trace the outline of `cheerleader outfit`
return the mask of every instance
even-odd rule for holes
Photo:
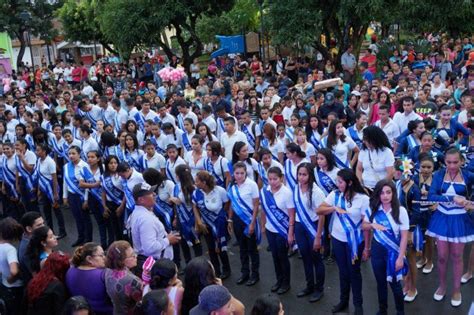
[[[430,201],[440,202],[435,212],[432,214],[428,230],[426,234],[432,237],[436,237],[440,240],[456,243],[467,243],[474,240],[474,224],[466,210],[453,202],[455,196],[463,196],[468,197],[468,187],[473,184],[474,175],[464,170],[460,170],[464,181],[463,183],[452,182],[445,180],[446,168],[434,173],[432,185],[429,192],[428,199]],[[451,204],[442,202],[452,202]]]

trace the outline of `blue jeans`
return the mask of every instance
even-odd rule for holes
[[[82,210],[82,200],[80,195],[68,192],[68,203],[74,217],[77,229],[78,235],[78,240],[82,242],[88,242],[92,241],[92,225],[88,210]]]
[[[362,279],[360,266],[363,247],[363,243],[360,244],[358,248],[358,258],[352,265],[352,261],[350,248],[347,242],[342,242],[332,237],[333,252],[339,269],[340,293],[340,302],[344,303],[348,303],[351,289],[352,287],[353,301],[354,306],[362,306],[363,302],[362,295]]]
[[[306,286],[309,288],[313,288],[320,292],[324,292],[325,272],[325,268],[320,252],[313,251],[313,243],[314,241],[311,234],[305,229],[303,224],[299,222],[295,222],[295,236],[298,247],[304,264],[304,268],[306,281]]]
[[[272,254],[275,272],[277,279],[277,283],[281,286],[290,286],[290,262],[288,256],[288,244],[287,240],[279,234],[271,232],[266,229],[266,234],[269,246]]]
[[[371,262],[374,274],[376,279],[377,285],[377,289],[379,305],[379,314],[387,314],[388,301],[387,278],[386,280],[387,275],[386,270],[388,255],[387,249],[379,243],[374,239],[372,242],[371,258]],[[404,314],[404,297],[401,282],[394,279],[390,284],[393,294],[395,302],[396,310],[397,310],[396,314],[399,315]]]

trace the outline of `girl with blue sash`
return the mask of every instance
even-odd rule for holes
[[[258,162],[258,185],[260,188],[264,187],[268,185],[268,173],[267,175],[268,170],[272,167],[277,167],[284,171],[284,168],[280,163],[273,159],[271,152],[267,148],[263,148],[258,152],[258,156],[260,160],[260,162]]]
[[[233,227],[240,249],[241,275],[237,281],[238,285],[245,283],[248,287],[256,284],[259,280],[259,267],[260,259],[258,249],[258,245],[261,241],[261,234],[260,223],[257,217],[259,205],[259,196],[257,183],[247,177],[247,170],[246,165],[242,162],[237,162],[233,168],[234,172],[233,176],[234,180],[227,192],[229,198],[231,202],[231,209],[233,213]]]
[[[104,172],[100,178],[102,189],[102,206],[104,210],[104,218],[110,221],[114,234],[109,236],[111,241],[119,240],[123,240],[123,222],[124,224],[123,215],[125,206],[125,202],[121,178],[120,177],[117,172],[119,161],[115,155],[109,155],[104,162]]]
[[[182,137],[182,147],[183,145],[182,156],[183,156],[188,152],[192,150],[191,140],[195,134],[195,128],[194,130],[193,120],[190,118],[185,118],[184,121],[184,128],[183,130],[184,132],[181,137]]]
[[[346,133],[347,137],[348,136],[355,142],[359,149],[362,149],[363,143],[363,131],[364,129],[367,125],[368,118],[366,113],[362,111],[358,111],[356,114],[355,119],[355,124],[347,128]]]
[[[69,205],[75,220],[77,230],[78,238],[72,245],[74,247],[79,246],[87,242],[92,242],[92,225],[91,221],[85,200],[85,189],[79,186],[79,181],[81,178],[82,169],[88,165],[80,159],[80,148],[76,146],[72,146],[68,151],[68,155],[70,162],[64,165],[63,202],[64,205]]]
[[[206,170],[205,163],[207,157],[207,153],[203,150],[203,146],[204,140],[201,135],[195,134],[191,140],[192,150],[185,153],[184,158],[185,161],[191,169],[193,177],[197,174],[198,171],[202,170]]]
[[[102,190],[100,178],[103,172],[103,169],[100,155],[98,151],[90,151],[87,155],[87,163],[88,165],[81,170],[79,181],[79,187],[86,189],[85,199],[89,210],[94,216],[98,225],[101,244],[104,248],[108,246],[114,238],[114,232],[109,217],[104,217],[104,209],[102,206]]]
[[[27,149],[29,144],[23,138],[17,140],[15,144],[15,149],[16,153],[15,157],[19,187],[17,187],[21,197],[21,201],[25,207],[25,211],[34,211],[39,212],[37,200],[37,180],[34,173],[37,159],[35,154],[31,151]]]
[[[148,168],[153,168],[158,170],[164,175],[166,174],[165,170],[166,164],[166,160],[161,154],[156,152],[155,145],[149,140],[147,140],[144,146],[145,154],[139,159],[140,171],[143,171]]]
[[[395,157],[400,157],[409,153],[412,149],[421,144],[421,136],[425,130],[425,123],[421,120],[413,120],[408,123],[407,130],[408,134],[403,133],[395,140],[398,144],[396,146]]]
[[[287,186],[293,191],[294,191],[297,185],[297,170],[298,166],[302,163],[309,162],[306,158],[306,153],[302,151],[300,146],[295,143],[291,143],[286,146],[287,152],[287,159],[284,166],[286,182]]]
[[[62,135],[64,139],[64,141],[62,145],[62,149],[64,161],[65,163],[69,162],[69,154],[68,154],[70,147],[74,146],[81,147],[81,141],[77,139],[75,139],[71,130],[69,129],[65,129],[62,131]]]
[[[383,179],[376,184],[369,207],[365,211],[363,226],[364,231],[373,231],[373,236],[371,252],[371,261],[372,267],[376,280],[379,306],[379,310],[378,314],[387,314],[388,303],[387,294],[387,282],[389,282],[391,287],[395,302],[396,310],[396,314],[404,314],[404,299],[401,281],[408,271],[408,265],[405,255],[407,248],[409,221],[407,210],[399,204],[396,187],[391,180]]]
[[[463,258],[464,244],[474,241],[474,223],[467,212],[465,207],[472,207],[472,203],[467,198],[474,180],[473,173],[461,169],[462,159],[461,153],[455,148],[451,148],[446,152],[445,157],[446,169],[441,169],[434,174],[433,181],[428,196],[428,201],[433,201],[438,203],[437,209],[432,215],[426,235],[437,238],[438,260],[438,271],[440,284],[433,297],[436,301],[440,301],[444,298],[447,288],[446,282],[448,259],[451,260],[453,268],[453,291],[451,301],[451,305],[455,307],[460,306],[462,302],[461,292],[460,288],[463,269]]]
[[[352,288],[353,303],[355,307],[355,314],[363,314],[362,283],[362,278],[360,269],[361,259],[365,261],[369,256],[369,233],[367,231],[362,234],[361,228],[364,212],[369,206],[369,198],[354,172],[350,169],[343,169],[338,172],[336,183],[338,189],[331,192],[317,210],[318,215],[326,215],[334,212],[330,224],[330,230],[332,241],[332,250],[339,269],[340,295],[340,300],[338,304],[333,307],[332,312],[337,313],[345,310],[348,306],[351,288]]]
[[[333,152],[337,167],[341,169],[346,168],[350,168],[354,165],[357,160],[358,153],[360,151],[355,142],[351,138],[346,136],[342,122],[334,119],[329,126],[328,130],[328,134],[325,147],[329,148]]]
[[[87,158],[88,152],[93,151],[97,151],[99,150],[99,146],[97,142],[93,137],[92,134],[93,134],[93,130],[86,125],[81,125],[80,129],[80,133],[82,141],[81,148],[81,157],[83,160],[87,160]]]
[[[457,142],[464,146],[468,145],[469,136],[471,132],[458,122],[457,118],[452,118],[451,108],[445,104],[439,109],[440,117],[439,121],[437,123],[436,130],[439,136],[443,139],[450,144]],[[457,139],[460,132],[462,135],[461,139]]]
[[[20,207],[20,198],[17,187],[16,182],[16,175],[17,171],[16,164],[16,158],[13,143],[8,142],[3,144],[3,150],[4,156],[2,160],[2,180],[3,178],[2,192],[5,197],[4,212],[5,215],[10,216],[16,219],[16,220],[20,220],[22,215],[21,211],[19,211]]]
[[[161,125],[162,124],[153,122],[152,124],[151,122],[151,137],[148,139],[155,145],[155,149],[160,155],[165,155],[166,151],[166,137],[161,131]]]
[[[324,131],[323,125],[317,115],[310,115],[308,125],[307,123],[306,129],[306,133],[307,141],[313,145],[316,150],[318,150],[322,147],[321,145],[321,141],[322,135]]]
[[[277,131],[275,127],[271,124],[265,124],[263,128],[262,135],[261,147],[268,148],[272,153],[273,158],[282,164],[283,164],[284,160],[284,154],[285,144],[278,139],[277,135]]]
[[[421,153],[419,157],[419,165],[418,174],[413,178],[420,191],[421,201],[427,202],[427,204],[420,203],[420,220],[419,224],[425,243],[419,242],[420,245],[422,245],[423,257],[416,263],[416,267],[419,269],[423,268],[422,271],[425,275],[431,273],[433,269],[433,255],[434,245],[433,238],[425,234],[431,217],[431,212],[436,209],[436,205],[429,204],[428,199],[428,193],[432,184],[434,168],[435,168],[435,163],[432,158],[428,153]]]
[[[299,251],[302,257],[304,267],[306,282],[306,287],[297,294],[297,297],[303,297],[312,294],[309,302],[317,302],[324,296],[325,268],[320,251],[322,247],[322,233],[324,226],[324,216],[317,216],[316,210],[325,198],[324,194],[319,187],[315,184],[314,169],[310,163],[301,163],[297,169],[297,176],[298,182],[293,192],[293,199],[296,211],[295,226],[295,236]]]
[[[272,255],[277,282],[272,286],[271,291],[280,294],[286,293],[290,288],[290,263],[288,255],[288,249],[294,245],[295,206],[293,200],[293,194],[291,190],[283,184],[283,172],[277,167],[271,167],[268,171],[268,186],[264,186],[260,191],[260,201],[263,210],[262,215],[262,220],[265,226],[267,239]]]
[[[53,222],[52,211],[53,209],[57,220],[59,229],[58,239],[64,238],[66,235],[65,223],[63,215],[59,205],[59,183],[57,173],[57,165],[49,155],[49,147],[45,144],[38,144],[36,147],[36,154],[38,158],[35,172],[38,179],[38,195],[42,202],[47,225],[53,229],[54,225]]]
[[[166,138],[166,141],[167,145],[173,144],[174,145],[180,150],[182,151],[183,143],[182,145],[183,133],[185,132],[180,129],[177,129],[175,126],[170,123],[164,123],[162,126],[162,130]]]
[[[315,166],[316,163],[316,150],[314,146],[309,142],[308,143],[307,138],[305,130],[301,127],[297,127],[296,129],[295,127],[295,139],[294,141],[301,149],[306,155],[307,159],[311,161]]]
[[[192,177],[190,168],[186,165],[179,165],[176,169],[176,174],[178,181],[174,187],[173,196],[169,199],[175,206],[178,219],[176,223],[179,230],[182,237],[180,244],[186,264],[191,260],[190,246],[193,246],[194,256],[197,257],[202,256],[203,252],[200,237],[195,229],[195,220],[192,201],[192,196],[195,189],[193,176]]]
[[[128,133],[134,134],[139,144],[139,146],[142,146],[144,142],[144,133],[138,128],[137,123],[133,120],[129,120],[126,122],[125,129]]]
[[[65,160],[64,157],[65,153],[63,149],[63,145],[65,141],[62,136],[62,132],[63,128],[58,124],[53,125],[53,134],[49,138],[49,145],[51,149],[52,147],[53,158],[57,166],[57,175],[58,183],[60,190],[58,195],[62,195],[63,177],[62,171]],[[59,198],[59,202],[62,202],[61,198]]]
[[[126,149],[125,154],[125,159],[129,164],[130,166],[136,170],[140,170],[140,165],[139,161],[140,159],[144,154],[143,150],[139,149],[139,144],[137,139],[135,135],[131,133],[128,133],[125,138],[125,145]]]
[[[231,176],[229,170],[229,162],[226,158],[222,156],[222,148],[220,142],[216,141],[212,141],[206,145],[206,150],[207,156],[204,162],[205,170],[209,172],[215,179],[217,185],[223,188],[227,187],[231,180]]]
[[[177,182],[177,180],[175,172],[176,167],[183,164],[187,164],[184,160],[179,154],[178,148],[173,144],[169,144],[166,151],[168,159],[167,160],[165,166],[166,177],[175,183]]]
[[[420,159],[419,157],[423,154],[427,154],[431,157],[435,164],[435,169],[433,170],[438,170],[444,163],[444,155],[439,149],[434,146],[434,141],[432,133],[428,131],[424,131],[421,135],[420,140],[421,138],[421,144],[414,147],[408,154],[408,158],[412,160],[415,164],[415,169],[418,170],[420,169]]]
[[[206,171],[199,171],[195,179],[196,189],[193,193],[193,209],[195,217],[196,230],[204,234],[209,251],[210,260],[218,277],[225,279],[230,277],[231,269],[227,252],[227,241],[229,240],[232,230],[232,214],[229,209],[230,205],[226,190],[220,186],[216,186],[214,177]]]
[[[242,162],[246,165],[247,171],[247,177],[256,182],[257,178],[256,176],[258,169],[258,165],[257,161],[249,156],[248,145],[241,141],[237,141],[232,149],[232,160],[228,165],[229,172],[232,176],[233,172],[233,165],[238,162]]]

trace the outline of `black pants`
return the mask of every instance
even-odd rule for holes
[[[325,266],[322,260],[321,254],[313,250],[313,240],[312,236],[305,228],[302,223],[296,221],[295,226],[295,236],[297,244],[303,260],[306,282],[306,287],[308,288],[315,289],[321,292],[325,291],[324,290],[325,274]]]
[[[53,206],[52,202],[44,195],[43,194],[41,200],[43,207],[43,212],[47,223],[50,228],[54,231],[54,224],[53,217],[52,213],[54,212],[58,225],[58,230],[55,230],[58,231],[60,235],[61,234],[66,234],[65,224],[64,217],[62,211],[59,206],[55,208]]]
[[[114,203],[110,201],[106,201],[106,204],[107,208],[111,211],[110,215],[108,219],[112,228],[113,232],[113,237],[112,241],[119,240],[123,240],[125,239],[124,232],[124,224],[123,215],[119,216],[118,217],[117,210],[119,206]]]
[[[181,249],[183,253],[184,261],[185,259],[186,264],[192,259],[191,256],[190,246],[184,238],[182,236],[180,243]],[[195,242],[192,246],[194,252],[194,256],[197,257],[202,256],[203,252],[201,243],[199,242]]]
[[[290,286],[290,262],[288,256],[288,244],[287,240],[279,234],[271,232],[266,230],[267,239],[271,250],[277,282],[281,286]]]
[[[330,257],[331,255],[331,249],[330,230],[330,223],[332,214],[329,214],[325,216],[324,229],[324,231],[322,239],[324,250],[323,254],[325,258]]]
[[[98,225],[101,245],[104,249],[108,247],[111,243],[114,237],[114,232],[110,220],[103,217],[103,209],[101,204],[95,197],[90,194],[88,200],[88,205],[89,209],[92,213]]]
[[[240,250],[241,272],[242,276],[245,277],[259,278],[259,269],[260,259],[257,244],[257,238],[255,232],[249,237],[243,233],[247,226],[236,214],[233,218],[233,222],[234,232],[238,241]]]
[[[34,191],[32,191],[27,188],[26,182],[22,177],[19,179],[20,183],[20,190],[21,200],[25,208],[25,211],[29,212],[30,211],[34,211],[39,212],[38,203],[36,196],[37,192],[36,191],[37,187]]]
[[[24,291],[24,287],[11,287],[13,288],[6,287],[0,282],[0,298],[4,301],[6,308],[6,314],[9,315],[19,314],[21,308]]]
[[[230,264],[228,256],[227,251],[221,250],[218,254],[216,251],[216,243],[217,241],[211,231],[212,231],[210,226],[206,226],[209,232],[204,235],[205,239],[208,249],[211,263],[212,263],[216,273],[218,277],[224,272],[231,272]],[[222,265],[222,271],[221,268],[221,263]]]

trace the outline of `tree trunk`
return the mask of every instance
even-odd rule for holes
[[[18,38],[20,42],[20,49],[18,53],[17,60],[17,70],[19,70],[21,68],[22,64],[22,62],[26,48],[26,42],[22,36],[19,36]]]
[[[100,41],[99,42],[103,47],[103,48],[112,53],[117,55],[119,54],[117,50],[113,48],[108,44],[104,42]]]
[[[78,64],[82,61],[81,56],[81,54],[80,47],[74,47],[73,50],[73,55],[74,61]]]

